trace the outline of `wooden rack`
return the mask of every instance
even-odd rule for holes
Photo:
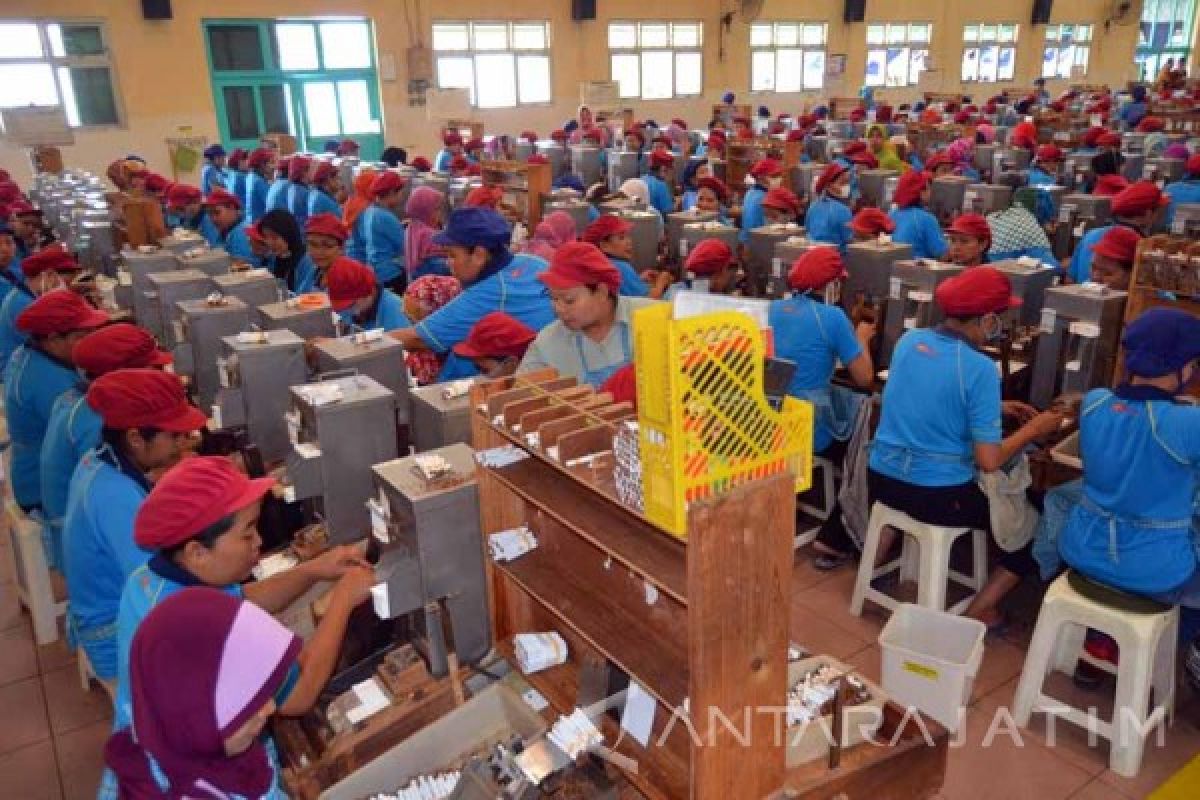
[[[485,185],[495,185],[504,189],[504,202],[511,202],[517,209],[531,232],[541,220],[543,198],[550,194],[552,185],[552,172],[550,164],[531,164],[513,161],[484,161],[481,166],[481,177]]]
[[[926,746],[915,723],[894,706],[888,708],[880,738],[899,733],[896,747],[863,746],[846,751],[837,771],[818,761],[787,771],[785,747],[771,716],[753,710],[780,706],[786,694],[794,499],[791,475],[782,474],[747,484],[691,508],[687,542],[670,535],[616,500],[612,480],[612,439],[619,421],[632,418],[632,410],[549,369],[473,386],[471,397],[473,443],[477,451],[514,444],[525,456],[505,466],[479,467],[482,530],[487,533],[527,524],[539,541],[536,549],[512,562],[490,565],[488,579],[497,648],[512,659],[512,635],[555,630],[569,644],[567,663],[525,677],[549,701],[551,718],[608,697],[631,678],[657,701],[648,748],[620,732],[616,717],[603,716],[600,725],[608,746],[637,764],[636,772],[622,769],[623,778],[652,800],[789,797],[832,798],[841,795],[897,799],[929,796],[940,786],[945,766],[947,733],[931,722],[934,746]],[[740,742],[729,728],[709,720],[717,710],[749,738]]]
[[[829,100],[830,119],[839,120],[849,119],[851,113],[857,109],[865,109],[865,99],[858,97],[834,97]]]
[[[485,132],[485,124],[479,121],[460,119],[450,119],[445,122],[443,133],[450,132],[456,132],[464,137],[464,141],[472,139],[478,139],[482,140]]]

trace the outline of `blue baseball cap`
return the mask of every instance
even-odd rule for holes
[[[214,144],[207,147],[203,152],[203,157],[208,158],[221,157],[226,155],[226,151],[221,144]]]
[[[1155,308],[1147,311],[1128,325],[1122,337],[1122,344],[1125,350],[1125,366],[1128,372],[1138,376],[1149,378],[1161,377],[1178,371],[1191,362],[1200,358],[1200,319],[1180,309],[1164,308]]]
[[[579,176],[571,173],[567,173],[554,180],[553,188],[569,188],[584,194],[585,187]]]
[[[494,209],[483,207],[467,207],[454,210],[449,216],[445,229],[435,235],[433,239],[434,243],[441,246],[481,247],[492,250],[509,245],[511,238],[511,229],[506,220]]]

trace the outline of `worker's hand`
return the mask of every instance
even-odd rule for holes
[[[308,568],[315,578],[323,580],[338,580],[349,571],[359,568],[371,569],[371,565],[366,560],[358,548],[351,545],[340,545],[332,548],[308,562]]]
[[[877,334],[877,326],[874,322],[864,321],[858,323],[855,332],[856,337],[859,343],[865,346],[873,340]]]
[[[1065,415],[1059,411],[1046,411],[1036,415],[1024,425],[1038,438],[1043,438],[1059,432],[1062,428]]]
[[[1038,415],[1036,408],[1019,401],[1006,401],[1002,403],[1002,411],[1003,415],[1014,418],[1023,425]]]
[[[353,609],[366,600],[370,595],[370,589],[377,581],[374,570],[369,568],[353,567],[342,573],[332,591],[331,606],[339,601],[345,604],[346,609]]]

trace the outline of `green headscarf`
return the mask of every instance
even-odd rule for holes
[[[883,147],[877,152],[871,151],[878,161],[880,168],[897,171],[902,173],[907,169],[907,165],[900,157],[893,145],[889,142],[887,129],[884,125],[876,123],[869,126],[866,131],[868,141],[874,131],[878,131],[883,139]]]

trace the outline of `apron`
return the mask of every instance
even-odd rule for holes
[[[629,325],[619,323],[621,328],[621,340],[623,361],[621,363],[596,369],[589,369],[582,345],[582,334],[577,333],[574,337],[578,354],[583,371],[582,380],[597,389],[605,383],[609,378],[632,360],[632,355],[629,336]]]

